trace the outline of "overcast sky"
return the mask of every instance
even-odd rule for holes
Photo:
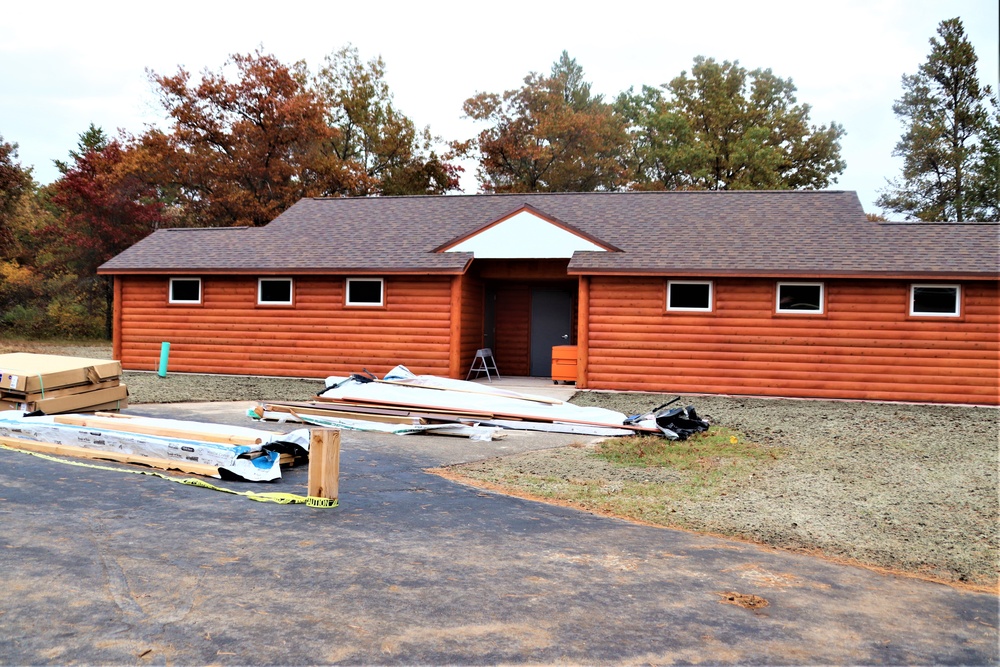
[[[959,16],[978,55],[980,79],[998,89],[998,0],[844,0],[834,3],[727,0],[588,3],[509,0],[505,2],[293,2],[178,0],[167,2],[6,2],[0,22],[0,136],[19,145],[19,162],[33,167],[36,181],[47,184],[58,176],[52,160],[65,159],[91,121],[113,135],[120,127],[133,135],[164,120],[144,70],[173,74],[181,65],[196,74],[207,68],[217,72],[231,53],[248,53],[261,46],[287,64],[304,59],[314,70],[328,54],[351,42],[365,61],[381,54],[397,107],[414,121],[446,139],[468,139],[478,127],[462,116],[462,101],[480,91],[500,92],[518,87],[529,71],[547,72],[564,48],[582,67],[595,92],[611,99],[631,86],[661,85],[689,68],[695,55],[738,61],[747,69],[766,68],[796,84],[799,102],[811,105],[813,124],[841,123],[846,129],[841,151],[848,166],[833,188],[857,191],[866,210],[877,211],[874,202],[887,177],[898,177],[901,161],[890,155],[903,130],[891,108],[901,93],[900,76],[915,73],[930,51],[928,42],[942,20]],[[477,191],[471,164],[462,183],[466,193]]]

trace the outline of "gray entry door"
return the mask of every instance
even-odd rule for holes
[[[559,345],[570,345],[572,337],[572,320],[573,294],[564,290],[532,289],[530,337],[530,375],[538,377],[551,377],[552,347]]]

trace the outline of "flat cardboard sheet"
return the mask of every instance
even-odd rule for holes
[[[126,385],[120,384],[116,386],[90,391],[83,391],[40,400],[30,401],[21,400],[15,397],[0,396],[0,410],[18,410],[24,412],[42,411],[47,415],[77,411],[110,410],[119,410],[128,406],[127,400],[128,394]]]

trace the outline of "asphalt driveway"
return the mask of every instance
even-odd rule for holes
[[[492,443],[428,436],[388,436],[343,433],[339,508],[270,505],[148,477],[65,465],[0,449],[0,664],[230,664],[235,665],[360,664],[665,664],[669,663],[844,664],[997,664],[997,597],[715,538],[644,526],[472,489],[423,472],[430,467],[574,441],[575,436],[521,435]],[[129,413],[247,424],[238,405],[135,406]],[[289,471],[278,485],[224,485],[304,494],[307,472],[302,468]]]

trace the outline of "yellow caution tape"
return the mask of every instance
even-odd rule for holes
[[[304,504],[309,507],[330,508],[339,506],[338,499],[332,499],[279,492],[267,492],[261,493],[250,491],[242,492],[216,486],[200,479],[194,478],[180,478],[171,476],[151,470],[133,470],[85,463],[77,461],[68,460],[42,453],[16,448],[0,443],[0,448],[31,455],[44,459],[65,464],[94,469],[143,475],[152,476],[189,486],[204,488],[230,494],[243,496],[251,500],[262,502],[270,502],[280,504]]]

